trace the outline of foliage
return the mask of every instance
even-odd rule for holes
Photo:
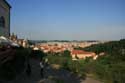
[[[15,49],[16,53],[15,51],[14,58],[13,59],[8,61],[5,63],[1,65],[0,66],[0,78],[6,80],[10,80],[14,78],[15,78],[15,76],[23,71],[25,67],[25,63],[26,59],[30,53],[30,49],[24,48],[19,48]]]
[[[61,68],[65,69],[77,74],[82,77],[85,77],[85,74],[83,64],[84,63],[83,60],[79,61],[72,61],[72,59],[68,57],[60,56],[53,56],[49,55],[45,57],[48,58],[49,63],[52,64],[57,64],[61,66]]]
[[[55,64],[60,64],[62,67],[63,68],[75,73],[81,76],[81,77],[85,77],[86,74],[93,74],[94,76],[95,77],[102,80],[106,83],[125,83],[125,40],[123,39],[119,41],[113,41],[102,44],[93,45],[89,47],[85,48],[77,48],[75,49],[80,49],[88,51],[96,52],[98,54],[102,52],[106,53],[105,54],[104,56],[98,56],[100,57],[96,59],[98,60],[92,60],[91,58],[87,58],[84,60],[82,60],[72,61],[71,58],[60,56],[50,56],[52,55],[46,56],[49,58],[49,62]]]
[[[38,58],[42,59],[45,55],[46,57],[46,55],[43,51],[37,50],[31,50],[30,57]]]
[[[62,54],[62,56],[71,58],[70,51],[69,50],[65,50]]]
[[[48,58],[49,63],[53,64],[57,64],[61,65],[62,68],[64,64],[65,65],[69,58],[60,56],[49,56],[51,55],[45,57]]]
[[[87,71],[87,73],[92,73],[100,79],[104,80],[107,83],[125,83],[125,65],[124,67],[125,63],[125,40],[123,39],[124,40],[116,41],[108,42],[103,44],[93,45],[89,47],[82,49],[84,48],[76,48],[79,49],[90,51],[96,52],[98,54],[102,52],[107,53],[103,56],[99,56],[99,58],[95,61],[87,61],[86,65],[84,66]]]

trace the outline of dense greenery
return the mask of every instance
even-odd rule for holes
[[[117,41],[113,41],[105,43],[94,45],[93,45],[89,47],[83,48],[85,49],[81,48],[75,48],[78,49],[89,51],[92,51],[98,54],[101,52],[104,52],[111,55],[113,54],[114,55],[119,54],[117,55],[122,55],[122,50],[125,49],[125,40],[123,39],[124,40]]]
[[[0,66],[0,79],[6,80],[10,80],[14,78],[15,78],[15,76],[22,72],[24,69],[26,65],[25,66],[26,60],[27,59],[29,54],[30,54],[30,49],[24,48],[17,48],[15,49],[16,51],[14,55],[13,54],[14,58],[13,59],[8,61],[5,63],[1,65]]]
[[[30,54],[31,57],[36,58],[42,58],[47,55],[42,51],[38,50],[32,50]]]
[[[92,76],[101,80],[105,82],[106,83],[125,83],[125,40],[121,40],[119,41],[114,41],[101,44],[93,45],[89,47],[82,49],[84,48],[76,48],[79,49],[89,51],[96,52],[98,54],[102,52],[106,53],[105,54],[104,56],[98,56],[100,57],[96,60],[91,59],[93,58],[88,58],[84,60],[82,60],[72,61],[70,57],[56,56],[50,56],[50,55],[46,57],[48,58],[50,63],[54,64],[58,64],[62,66],[61,67],[77,74],[82,77],[85,77],[85,75],[91,74]]]
[[[82,49],[83,50],[96,52],[98,54],[102,52],[106,53],[105,54],[104,56],[100,56],[96,61],[93,61],[88,63],[86,63],[90,65],[89,69],[90,67],[91,69],[90,68],[91,72],[92,73],[98,77],[99,78],[104,80],[109,83],[125,83],[125,65],[124,67],[125,63],[125,40],[119,40],[121,41],[116,41],[108,42],[103,44],[93,45],[93,46]],[[80,47],[79,49],[81,49]],[[90,74],[90,71],[89,72]]]
[[[60,68],[62,68],[70,71],[74,73],[79,75],[81,77],[85,77],[85,72],[83,66],[85,65],[82,63],[86,62],[83,60],[77,61],[73,61],[70,54],[70,51],[67,50],[65,51],[64,52],[60,54],[56,53],[51,55],[50,53],[46,56],[43,58],[47,58],[49,62],[49,64],[56,64],[60,66]]]

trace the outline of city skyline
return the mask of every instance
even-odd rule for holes
[[[16,34],[21,38],[26,38],[34,40],[118,40],[124,38],[125,38],[125,12],[124,7],[125,1],[123,0],[17,0],[6,0],[12,5],[11,14],[11,32],[13,32]]]

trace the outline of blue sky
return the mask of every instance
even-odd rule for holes
[[[117,40],[123,38],[125,38],[125,0],[8,0],[12,7],[11,12],[11,32],[13,32],[19,36],[21,38],[25,38],[39,40],[66,40]]]

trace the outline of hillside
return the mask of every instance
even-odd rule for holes
[[[91,51],[97,53],[99,55],[99,53],[103,52],[104,53],[106,54],[103,56],[98,56],[100,57],[95,61],[91,61],[91,60],[87,62],[86,66],[84,66],[88,73],[91,73],[98,77],[98,78],[103,80],[107,83],[125,83],[125,39],[123,39],[119,41],[113,41],[102,44],[94,45],[91,46],[86,48],[76,48],[79,49],[89,51]]]

